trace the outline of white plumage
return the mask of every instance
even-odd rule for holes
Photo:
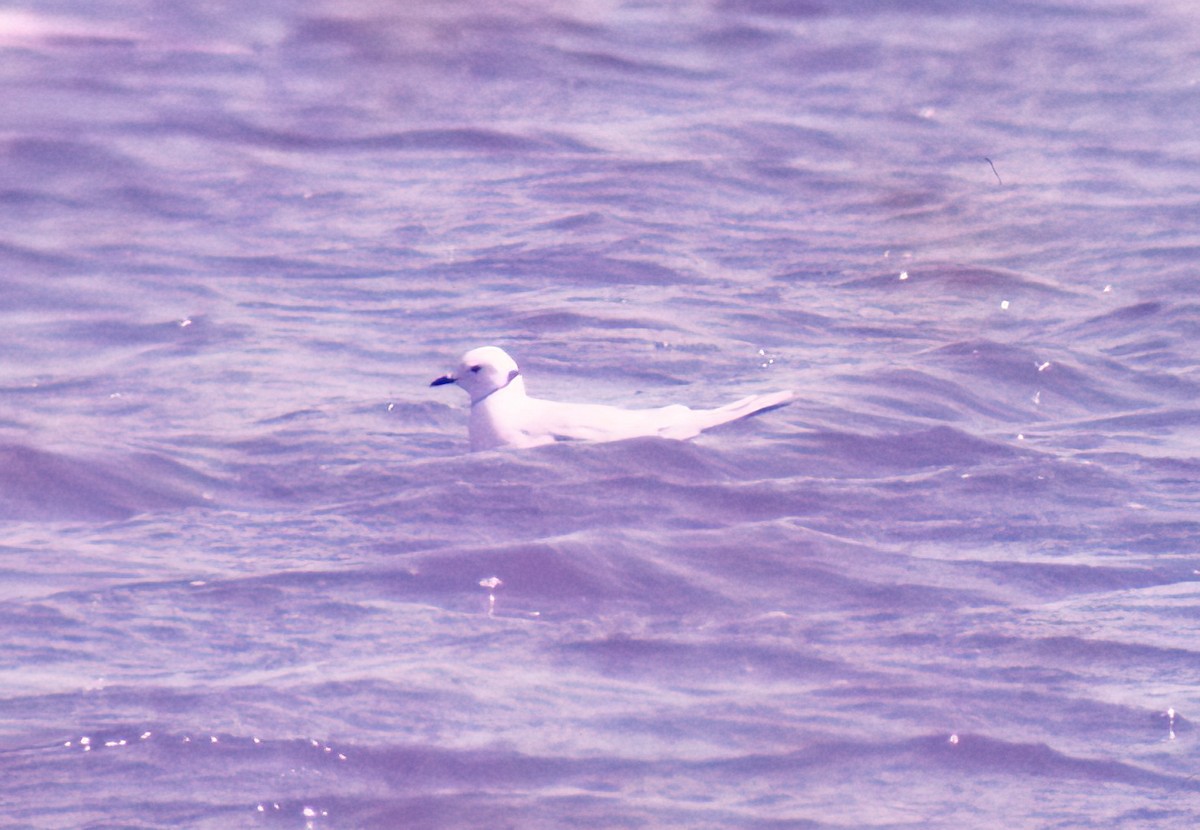
[[[485,346],[466,352],[455,372],[433,380],[432,386],[455,383],[467,392],[471,400],[469,427],[471,449],[475,451],[503,447],[527,448],[562,440],[579,440],[600,442],[647,436],[680,439],[692,438],[707,429],[785,404],[793,398],[793,392],[785,391],[753,395],[716,409],[694,410],[678,404],[652,409],[625,409],[609,405],[564,403],[527,396],[523,377],[516,363],[504,350],[494,346]]]

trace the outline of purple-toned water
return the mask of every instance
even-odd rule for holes
[[[1190,0],[1015,2],[761,0],[479,4],[462,2],[175,3],[62,0],[0,10],[0,826],[29,828],[1193,828],[1200,819],[1200,404],[1200,21]],[[753,392],[795,387],[797,403],[683,443],[649,440],[467,455],[465,396],[428,385],[468,348],[490,342],[512,351],[536,396],[631,405],[716,405]]]

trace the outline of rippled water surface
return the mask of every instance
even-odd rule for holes
[[[478,4],[462,2],[171,3],[62,0],[0,10],[0,714],[0,827],[733,828],[1194,827],[1200,818],[1200,580],[1200,274],[1200,21],[1189,2],[844,2],[761,0]],[[485,342],[511,350],[537,396],[638,406],[716,405],[759,390],[795,388],[793,405],[680,443],[654,439],[467,454],[465,396],[427,383]]]

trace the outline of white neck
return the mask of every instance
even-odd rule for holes
[[[489,392],[472,403],[470,413],[470,437],[473,450],[487,449],[509,445],[522,446],[525,442],[523,435],[524,418],[522,414],[527,400],[523,379],[518,375],[510,379],[508,383]]]
[[[515,386],[518,394],[524,395],[524,390],[523,379],[518,370],[512,370],[506,383],[493,389],[479,397],[472,400],[471,403],[472,408],[481,403],[497,393]]]

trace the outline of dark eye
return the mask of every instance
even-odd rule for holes
[[[477,365],[470,367],[470,371],[473,373],[477,373],[481,371],[482,367],[481,365]]]

